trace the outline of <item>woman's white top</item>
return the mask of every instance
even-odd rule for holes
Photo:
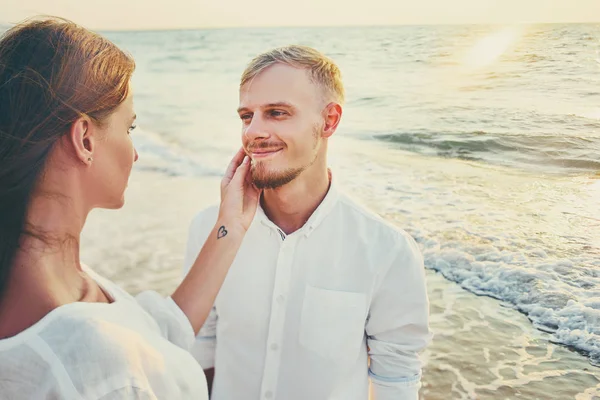
[[[165,298],[152,291],[143,292],[134,298],[115,284],[99,276],[88,268],[83,268],[115,302],[109,304],[78,302],[56,308],[34,325],[15,336],[0,341],[0,399],[20,400],[53,399],[69,400],[82,399],[104,400],[121,399],[161,399],[170,400],[183,399],[208,400],[206,381],[201,367],[188,351],[194,343],[194,332],[186,316],[171,298]]]

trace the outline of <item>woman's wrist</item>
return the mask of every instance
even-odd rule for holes
[[[227,237],[231,238],[245,235],[247,230],[241,222],[237,219],[223,216],[219,216],[215,224],[214,230],[214,234],[216,237],[216,239],[223,239]]]

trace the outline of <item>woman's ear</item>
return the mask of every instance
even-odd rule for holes
[[[95,139],[93,133],[94,127],[89,118],[87,117],[81,117],[72,124],[69,134],[70,143],[73,147],[76,158],[80,160],[83,164],[90,165],[92,164],[95,147]]]

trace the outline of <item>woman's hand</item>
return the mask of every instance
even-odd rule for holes
[[[230,163],[221,182],[221,202],[219,212],[219,221],[226,222],[228,225],[239,224],[246,232],[249,227],[254,217],[257,208],[260,195],[260,191],[252,184],[250,169],[250,161],[243,148],[240,148]]]

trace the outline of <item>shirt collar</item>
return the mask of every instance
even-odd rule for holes
[[[306,222],[297,232],[303,234],[308,237],[330,213],[335,206],[339,198],[339,193],[336,180],[333,177],[331,169],[328,169],[328,173],[330,178],[330,185],[327,193],[325,197]],[[276,224],[271,221],[267,216],[259,201],[259,204],[254,219],[255,222],[260,222],[272,228],[279,229]]]

